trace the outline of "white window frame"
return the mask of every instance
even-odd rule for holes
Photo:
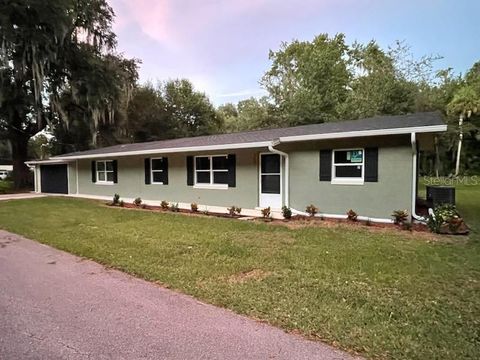
[[[213,157],[223,157],[228,158],[228,155],[224,154],[218,154],[216,155],[202,155],[194,156],[194,188],[205,189],[228,189],[228,184],[220,184],[214,183],[214,172],[227,172],[228,174],[229,169],[219,169],[213,170]],[[208,170],[197,170],[196,165],[196,158],[209,158],[209,165],[210,165]],[[197,172],[208,172],[210,175],[210,183],[197,183]]]
[[[161,170],[154,170],[153,167],[153,160],[163,160],[163,157],[158,157],[154,158],[150,158],[150,179],[151,179],[150,183],[152,184],[156,184],[163,185],[163,182],[156,182],[155,183],[153,174],[156,173],[163,173],[163,169]]]
[[[348,185],[364,185],[365,169],[365,148],[349,148],[347,149],[334,149],[332,152],[332,166],[331,170],[332,174],[332,178],[331,183],[333,184]],[[335,164],[335,152],[354,151],[359,151],[360,149],[362,152],[362,163],[351,163],[349,164],[341,163]],[[362,168],[361,177],[336,177],[336,166],[361,166]]]
[[[108,162],[112,163],[112,169],[113,169],[113,160],[99,160],[95,162],[96,172],[96,183],[103,185],[110,185],[114,184],[114,181],[108,181],[107,178],[107,173],[113,173],[114,175],[114,170],[109,170],[107,170],[107,164]],[[98,166],[99,162],[104,164],[104,171],[98,170]],[[100,180],[99,177],[99,173],[104,173],[105,176],[105,180]]]

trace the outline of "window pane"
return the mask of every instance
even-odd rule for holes
[[[104,171],[105,169],[105,164],[102,160],[102,162],[98,161],[100,162],[97,162],[97,170],[100,171]]]
[[[228,164],[227,157],[223,156],[219,156],[221,157],[214,157],[212,158],[213,164],[213,169],[215,170],[226,169],[224,170],[228,169]]]
[[[262,155],[261,158],[261,169],[262,173],[280,173],[280,155],[276,154],[270,154],[266,155]]]
[[[152,181],[155,182],[163,182],[163,174],[164,173],[156,171],[158,172],[153,172],[153,177]]]
[[[106,169],[109,171],[113,171],[113,162],[111,161],[107,161],[106,164]]]
[[[196,169],[199,170],[209,170],[210,168],[210,159],[207,157],[197,157],[196,160]]]
[[[197,183],[210,183],[210,172],[197,172]]]
[[[152,159],[152,170],[160,170],[164,167],[162,167],[163,159]]]
[[[114,176],[113,172],[107,172],[107,181],[113,182],[114,178]]]
[[[361,163],[363,162],[363,151],[361,150],[350,150],[346,151],[335,151],[334,154],[334,161],[336,164]]]
[[[338,177],[352,177],[361,178],[362,176],[362,166],[360,165],[358,166],[335,166],[335,176]]]
[[[219,184],[228,184],[228,172],[214,172],[213,176],[214,178],[214,183]]]
[[[267,194],[280,194],[280,175],[262,175],[262,177],[261,192]]]
[[[105,173],[103,172],[97,172],[97,180],[100,181],[105,181]]]

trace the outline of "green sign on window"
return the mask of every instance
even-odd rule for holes
[[[348,155],[350,155],[350,161],[353,163],[362,163],[363,161],[363,151],[361,150],[352,150],[354,151],[350,151]]]

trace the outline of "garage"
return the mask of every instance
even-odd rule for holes
[[[53,164],[51,165],[41,165],[40,169],[41,171],[41,192],[45,193],[49,193],[68,194],[68,183],[67,164]]]

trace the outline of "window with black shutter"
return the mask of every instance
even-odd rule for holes
[[[187,184],[190,185],[201,188],[221,188],[236,187],[236,157],[233,153],[229,155],[206,155],[191,157],[187,157]]]

